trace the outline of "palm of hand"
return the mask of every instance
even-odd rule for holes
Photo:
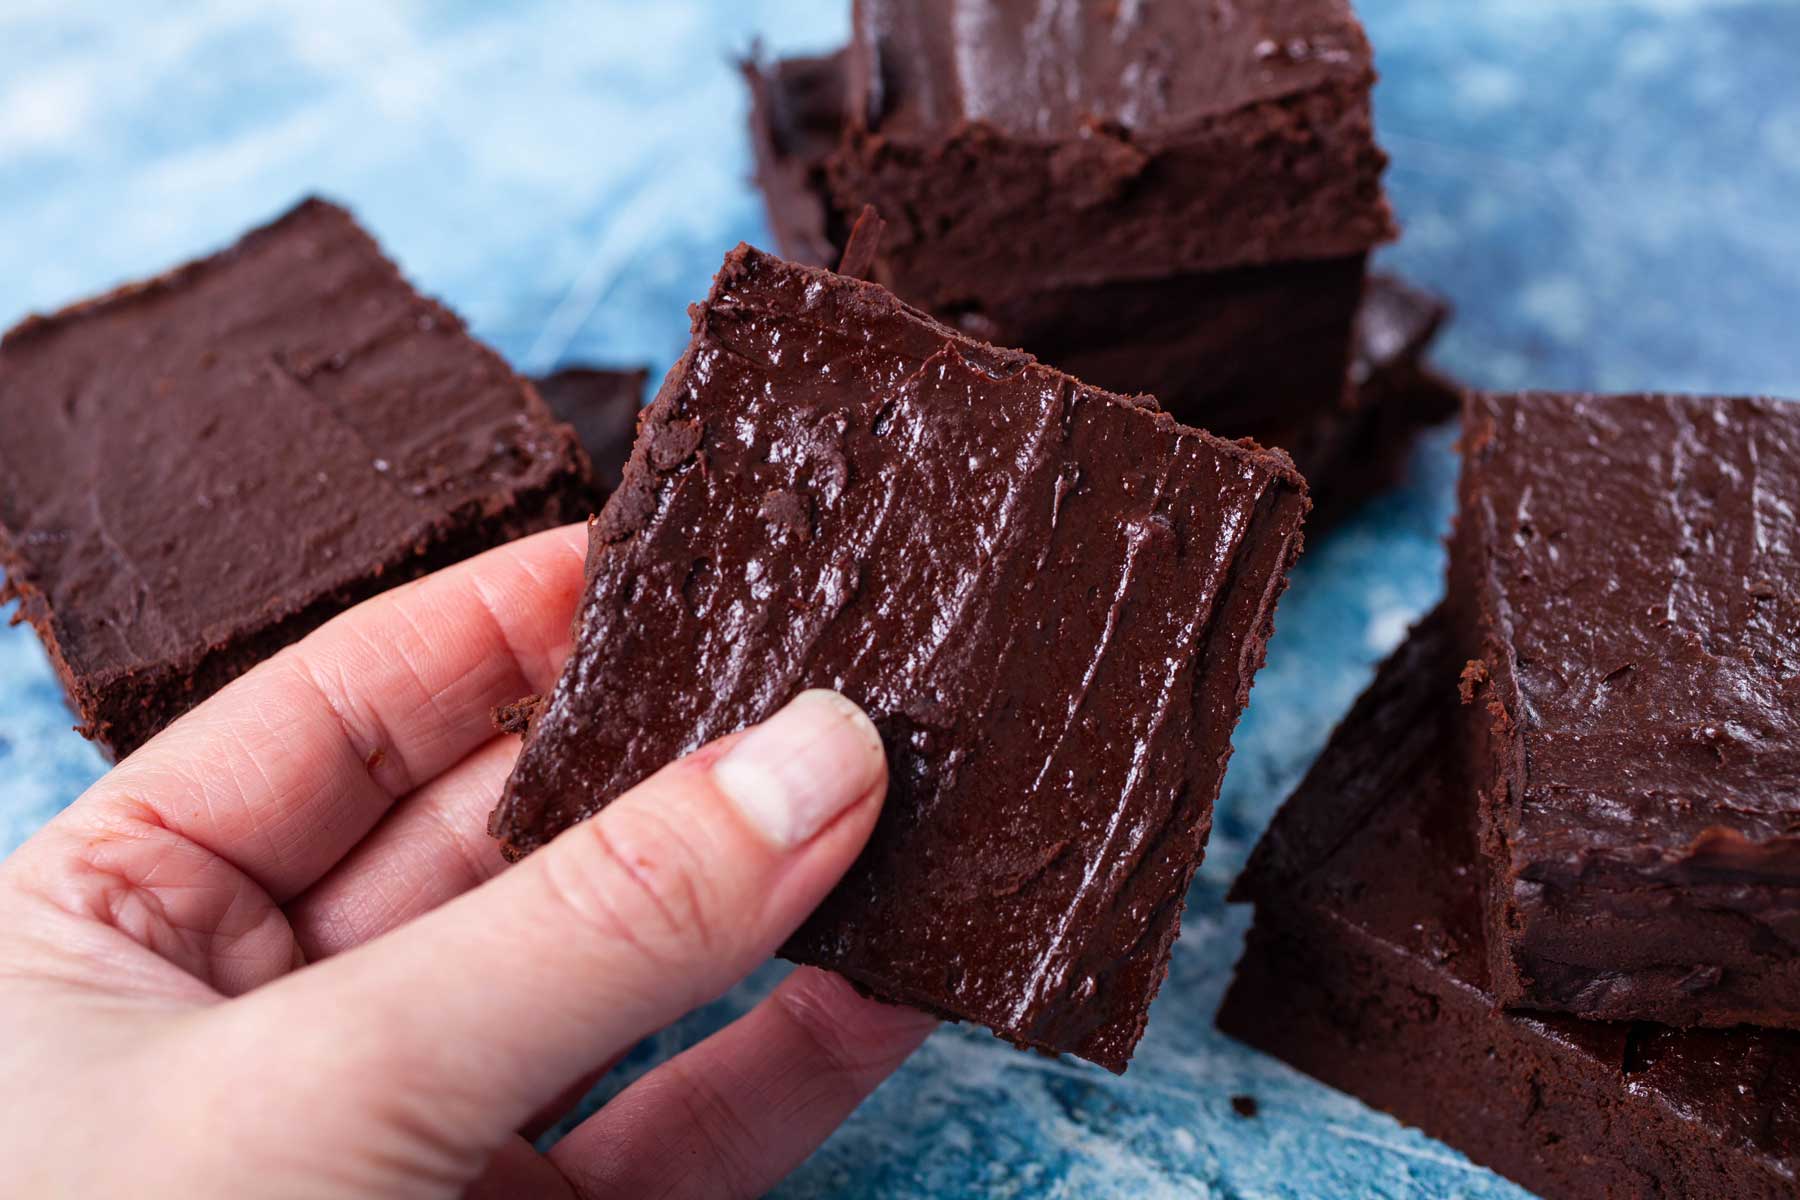
[[[541,535],[376,598],[254,670],[121,764],[0,868],[0,1157],[31,1194],[563,1195],[758,1194],[799,1161],[926,1035],[929,1019],[862,999],[835,977],[799,970],[745,1018],[640,1080],[542,1157],[524,1140],[635,1040],[726,988],[770,953],[847,867],[872,826],[886,775],[826,722],[814,765],[846,792],[842,812],[796,845],[770,844],[723,794],[713,773],[735,738],[674,764],[522,865],[509,871],[482,829],[517,747],[487,728],[490,706],[553,684],[582,577],[579,529]]]

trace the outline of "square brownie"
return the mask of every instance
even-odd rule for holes
[[[824,170],[835,211],[872,204],[893,223],[875,276],[910,301],[933,307],[988,304],[1041,291],[1279,262],[1359,256],[1394,233],[1380,178],[1386,160],[1373,140],[1369,95],[1375,78],[1369,42],[1346,0],[1288,0],[1254,5],[1091,3],[1047,6],[1032,0],[856,0],[846,61],[845,136]]]
[[[883,732],[891,791],[864,854],[782,953],[841,973],[876,996],[991,1027],[1019,1045],[1074,1053],[1122,1072],[1165,973],[1188,883],[1200,860],[1234,727],[1258,667],[1309,502],[1286,456],[1183,428],[1149,403],[1092,389],[1019,353],[981,345],[899,302],[883,288],[739,248],[728,256],[707,300],[693,309],[693,342],[644,416],[623,484],[591,527],[589,577],[570,664],[530,728],[490,828],[514,856],[537,848],[687,749],[764,718],[803,688],[833,687],[863,705]]]
[[[456,315],[414,291],[345,210],[309,199],[219,254],[49,316],[29,317],[0,342],[0,556],[5,588],[42,639],[89,736],[120,757],[241,672],[368,595],[520,535],[578,518],[586,511],[587,464],[572,435],[498,356],[468,336]]]
[[[1494,989],[1503,1004],[1683,1026],[1750,1024],[1800,1027],[1800,407],[1775,400],[1527,394],[1471,396],[1466,402],[1459,522],[1451,545],[1451,607],[1461,652],[1470,773],[1478,790]]]
[[[1800,1187],[1800,1033],[1776,1030],[1694,1030],[1499,1011],[1490,985],[1474,796],[1457,749],[1456,683],[1462,660],[1442,611],[1426,621],[1383,667],[1263,838],[1233,896],[1256,902],[1255,924],[1218,1021],[1223,1030],[1442,1139],[1481,1163],[1550,1198],[1605,1196],[1792,1197]]]
[[[591,463],[593,484],[590,504],[596,512],[619,483],[636,434],[636,426],[648,373],[645,368],[618,369],[578,365],[566,367],[531,381],[557,418],[571,426]]]

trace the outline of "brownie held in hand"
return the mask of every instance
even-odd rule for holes
[[[514,855],[533,850],[686,750],[763,718],[806,687],[839,689],[871,713],[889,751],[890,793],[869,847],[782,953],[840,972],[874,995],[991,1027],[1013,1042],[1124,1069],[1166,970],[1187,886],[1200,860],[1235,723],[1259,665],[1309,501],[1286,456],[1184,429],[1150,403],[1092,389],[1019,353],[980,344],[902,304],[881,287],[739,248],[728,256],[708,299],[693,309],[693,342],[643,418],[624,481],[590,531],[589,579],[570,663],[531,727],[490,829]]]
[[[1456,685],[1462,661],[1442,611],[1427,619],[1381,669],[1259,845],[1232,896],[1256,902],[1256,920],[1218,1022],[1223,1030],[1405,1120],[1548,1198],[1683,1196],[1763,1200],[1793,1196],[1800,1179],[1800,1033],[1782,1030],[1695,1030],[1497,1010],[1478,880],[1486,873],[1477,844],[1475,794],[1458,750]]]
[[[1503,1004],[1684,1026],[1750,1024],[1800,1027],[1800,406],[1768,400],[1530,394],[1470,397],[1465,412],[1461,513],[1451,549],[1450,602],[1461,652],[1471,775],[1479,792],[1493,987]]]
[[[468,336],[456,315],[414,291],[344,210],[311,199],[217,255],[53,315],[29,318],[0,340],[0,554],[6,586],[46,645],[88,735],[120,757],[237,675],[361,598],[520,535],[577,518],[587,512],[587,465],[572,434],[494,353]]]

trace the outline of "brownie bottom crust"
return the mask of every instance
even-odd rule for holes
[[[1800,1037],[1780,1030],[1692,1030],[1500,1012],[1488,983],[1472,803],[1453,740],[1456,664],[1440,619],[1433,617],[1387,663],[1265,837],[1235,895],[1257,903],[1256,921],[1217,1023],[1225,1032],[1398,1117],[1546,1197],[1792,1197],[1800,1186]]]

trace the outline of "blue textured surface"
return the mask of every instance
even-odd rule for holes
[[[821,49],[842,40],[842,5],[818,2],[515,4],[201,3],[163,20],[146,5],[101,6],[27,0],[0,13],[0,324],[212,248],[314,189],[349,202],[413,276],[528,371],[580,359],[669,365],[686,340],[685,304],[701,296],[724,250],[739,240],[770,241],[750,187],[739,84],[727,61],[760,32],[777,51]],[[1361,5],[1385,75],[1377,106],[1405,237],[1384,259],[1455,298],[1460,312],[1439,361],[1476,385],[1800,393],[1800,3],[1685,0],[1366,0]],[[1219,1036],[1210,1026],[1246,922],[1221,896],[1258,833],[1383,654],[1436,597],[1455,466],[1443,434],[1420,449],[1407,484],[1310,548],[1279,614],[1280,630],[1240,733],[1212,844],[1151,1029],[1128,1076],[1013,1052],[980,1031],[943,1031],[784,1187],[792,1196],[1067,1195],[1270,1197],[1515,1196],[1518,1190],[1442,1146]],[[101,772],[100,758],[76,736],[36,641],[22,628],[0,633],[0,852],[8,851]],[[633,1053],[612,1088],[747,1007],[781,972],[777,966]],[[1257,1096],[1259,1117],[1234,1116],[1231,1095]]]

